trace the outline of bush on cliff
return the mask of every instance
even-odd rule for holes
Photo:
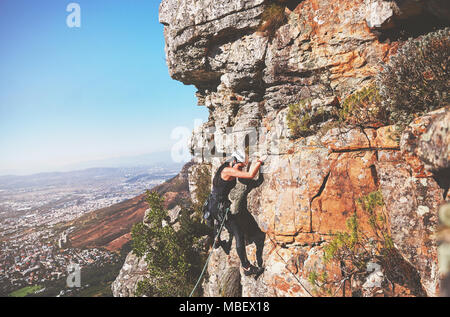
[[[262,20],[260,25],[258,31],[264,32],[271,38],[273,37],[277,29],[286,22],[285,7],[286,0],[272,0],[270,4],[266,5],[266,6],[262,15]]]
[[[200,224],[191,219],[189,210],[183,210],[180,219],[180,228],[177,232],[172,226],[166,224],[168,214],[163,205],[163,198],[155,192],[147,192],[147,200],[150,209],[146,220],[147,225],[143,223],[139,223],[133,226],[131,234],[132,240],[133,253],[139,257],[145,257],[148,271],[148,276],[138,283],[136,295],[141,296],[169,297],[174,296],[185,296],[189,295],[200,272],[204,257],[201,251],[195,245],[199,237],[205,234],[204,229]]]
[[[358,127],[362,128],[370,126],[379,126],[387,124],[388,122],[386,111],[381,105],[381,99],[378,88],[374,82],[358,90],[345,98],[337,111],[337,116],[340,126],[344,126],[348,128],[354,128]]]
[[[193,203],[194,215],[195,219],[201,222],[203,214],[203,206],[208,198],[211,191],[211,172],[210,168],[205,165],[201,165],[194,175],[194,183],[196,186],[194,193],[197,199],[197,201]]]
[[[290,104],[287,115],[287,120],[288,128],[290,129],[292,137],[300,137],[309,135],[311,132],[310,126],[311,124],[311,117],[309,114],[307,109],[310,103],[309,100],[302,100],[301,102],[294,104]]]
[[[311,98],[306,98],[297,103],[289,105],[286,119],[288,127],[290,131],[290,138],[306,137],[315,133],[328,126],[335,117],[333,113],[330,109],[334,107],[333,104],[328,105],[324,105],[320,103],[314,103]]]
[[[306,99],[290,105],[287,117],[287,123],[293,138],[304,137],[320,131],[324,133],[328,129],[335,127],[350,129],[356,128],[377,127],[394,124],[398,126],[400,131],[415,118],[435,109],[450,104],[450,27],[415,39],[410,39],[406,41],[378,75],[375,81],[357,90],[343,99],[339,105],[332,107],[331,111],[326,107],[318,108],[312,105],[314,100]]]
[[[450,27],[415,39],[410,39],[404,43],[396,55],[392,57],[377,77],[377,84],[379,88],[383,107],[388,111],[391,124],[408,125],[415,117],[450,103],[450,54]]]
[[[383,263],[387,263],[388,259],[392,259],[394,247],[391,237],[388,233],[387,222],[383,209],[384,206],[383,197],[380,191],[374,191],[365,196],[358,198],[356,202],[364,212],[368,218],[368,222],[371,232],[367,232],[363,230],[359,219],[355,213],[347,219],[346,225],[347,231],[334,233],[334,238],[323,248],[323,263],[326,265],[332,262],[340,267],[342,276],[337,280],[330,278],[326,271],[319,272],[315,271],[310,272],[308,277],[315,293],[319,296],[324,295],[329,296],[334,295],[341,289],[344,282],[352,279],[356,279],[367,274],[367,264],[372,261]]]

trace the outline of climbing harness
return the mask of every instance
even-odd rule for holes
[[[225,212],[225,216],[224,216],[219,230],[217,234],[214,238],[214,241],[211,250],[201,273],[198,280],[190,294],[189,297],[193,297],[192,296],[199,284],[205,272],[206,268],[208,264],[213,251],[214,251],[215,245],[218,237],[220,237],[221,232],[223,228],[226,218],[227,220],[227,215],[230,209],[231,208],[227,208]]]

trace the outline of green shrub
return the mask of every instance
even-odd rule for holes
[[[299,137],[308,135],[311,131],[310,127],[311,123],[311,117],[307,111],[308,111],[309,100],[304,100],[295,104],[290,104],[287,115],[287,123],[293,137]]]
[[[258,31],[262,32],[266,32],[266,33],[271,39],[278,28],[286,22],[285,7],[285,1],[281,0],[273,0],[271,4],[267,4],[262,15],[262,20],[260,25]]]
[[[297,103],[289,105],[286,119],[289,130],[290,130],[291,138],[305,137],[313,134],[324,128],[329,123],[331,123],[330,119],[335,117],[331,109],[334,105],[323,105],[319,103],[313,104],[311,98],[306,98]]]
[[[310,113],[312,112],[311,101],[310,99],[305,99],[295,104],[290,104],[288,107],[287,120],[288,128],[290,129],[292,137],[302,137],[307,136],[315,132],[311,128],[312,122],[312,117]]]
[[[387,255],[392,248],[394,247],[392,239],[389,234],[387,228],[387,220],[380,207],[384,207],[384,202],[383,197],[381,191],[378,190],[370,193],[367,195],[357,199],[356,202],[359,204],[369,217],[368,222],[372,229],[373,234],[375,237],[375,242],[378,243],[378,253],[382,255]]]
[[[382,213],[384,205],[383,197],[380,191],[374,191],[356,200],[363,210],[369,217],[371,232],[363,232],[359,223],[360,221],[355,213],[347,219],[346,224],[347,231],[334,233],[334,238],[324,246],[322,261],[326,265],[332,262],[340,266],[342,277],[337,281],[329,279],[326,271],[320,272],[312,271],[308,277],[309,281],[316,291],[316,295],[326,294],[327,296],[335,294],[344,281],[356,276],[366,274],[366,268],[369,261],[375,261],[383,264],[395,262],[394,255],[394,246],[388,230],[386,219]]]
[[[139,257],[144,257],[147,264],[148,276],[139,282],[136,293],[137,296],[158,296],[162,297],[183,296],[187,296],[193,288],[196,279],[199,275],[200,270],[203,263],[204,255],[193,247],[198,237],[204,234],[200,228],[200,224],[191,219],[189,210],[182,210],[180,218],[180,230],[177,231],[172,227],[168,225],[163,225],[163,221],[169,216],[163,205],[163,199],[157,192],[147,192],[147,200],[150,209],[146,220],[147,225],[140,223],[134,225],[131,232],[133,253]]]
[[[365,127],[370,126],[383,125],[387,123],[387,116],[383,107],[381,107],[381,98],[377,86],[373,83],[372,83],[348,96],[343,101],[337,115],[341,124],[345,124],[346,126],[357,127]]]
[[[433,110],[450,102],[450,76],[449,72],[450,64],[450,27],[445,29],[430,33],[424,36],[406,41],[403,45],[384,67],[377,77],[377,82],[382,100],[382,106],[388,111],[390,123],[404,126],[408,124],[417,116]]]
[[[331,261],[336,259],[343,260],[347,258],[351,258],[355,266],[361,266],[366,258],[366,256],[359,254],[362,241],[360,239],[361,235],[358,228],[358,220],[355,214],[348,218],[346,222],[346,226],[349,232],[337,232],[334,239],[328,244],[324,248],[324,255],[323,257],[324,263],[328,263]]]

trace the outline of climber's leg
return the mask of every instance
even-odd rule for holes
[[[233,235],[229,234],[229,238],[228,241],[221,240],[219,237],[218,240],[216,243],[216,248],[221,247],[227,255],[229,254],[231,247]]]
[[[257,235],[254,239],[254,240],[256,247],[256,257],[258,266],[261,267],[263,266],[263,258],[262,258],[265,240],[265,235],[262,231],[261,233]]]
[[[249,266],[251,262],[249,262],[246,254],[244,234],[235,220],[234,215],[230,215],[228,220],[225,222],[225,226],[228,231],[230,235],[230,239],[229,242],[231,243],[232,236],[234,236],[236,240],[236,249],[241,262],[241,265],[245,268]]]

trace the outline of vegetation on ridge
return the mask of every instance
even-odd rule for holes
[[[263,32],[267,34],[269,38],[273,38],[274,35],[277,29],[286,22],[285,7],[288,0],[272,0],[265,8],[262,16],[262,20],[260,25],[258,31]]]
[[[352,127],[357,127],[378,126],[388,124],[386,113],[385,109],[381,107],[381,97],[378,88],[374,82],[368,85],[346,97],[341,103],[340,108],[336,111],[338,112],[337,116],[340,124]]]
[[[391,124],[407,125],[417,116],[446,105],[450,103],[450,27],[438,31],[429,33],[416,39],[410,39],[403,44],[396,55],[391,58],[377,77],[377,83],[382,101],[382,107],[386,109]]]
[[[168,213],[163,204],[164,200],[157,192],[147,192],[147,199],[149,210],[145,224],[141,222],[133,226],[132,233],[132,241],[133,253],[139,257],[144,257],[147,264],[148,273],[138,284],[136,296],[151,296],[155,297],[186,296],[191,292],[203,265],[205,256],[202,252],[202,248],[198,246],[199,238],[207,234],[209,229],[191,217],[192,210],[185,209],[181,211],[179,222],[180,226],[178,230],[168,224]]]
[[[322,262],[325,268],[321,271],[311,271],[308,276],[308,279],[313,288],[313,292],[317,295],[333,296],[342,288],[345,281],[358,278],[358,276],[366,275],[369,262],[380,263],[385,269],[389,269],[387,263],[393,262],[387,259],[392,258],[394,247],[387,224],[387,220],[383,210],[384,204],[382,195],[380,191],[375,191],[356,200],[357,203],[364,213],[372,232],[365,232],[362,228],[361,219],[357,217],[356,212],[346,220],[347,231],[343,232],[339,232],[333,233],[334,237],[323,249],[323,253]],[[341,269],[341,275],[338,280],[332,279],[326,269],[327,265],[333,263]]]
[[[296,104],[289,105],[287,123],[293,138],[304,137],[316,133],[320,122],[325,123],[326,120],[333,119],[322,126],[327,128],[334,127],[356,128],[377,127],[385,125],[397,125],[401,130],[416,117],[436,109],[450,104],[450,54],[450,27],[417,38],[407,40],[385,66],[373,82],[345,97],[338,106],[325,110],[323,106],[319,111],[311,106],[311,99],[305,99]]]

